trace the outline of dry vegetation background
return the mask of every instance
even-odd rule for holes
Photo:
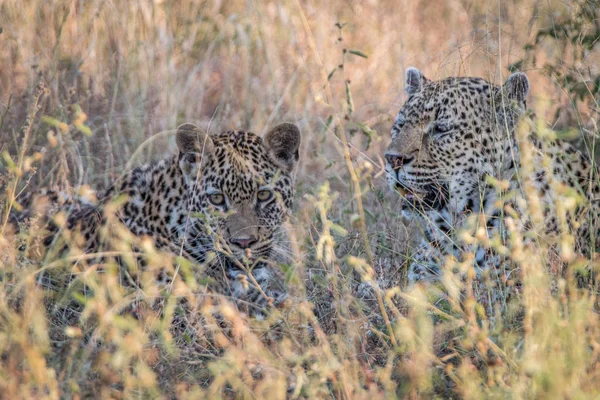
[[[521,296],[491,313],[470,296],[443,301],[429,292],[402,292],[403,273],[415,230],[400,219],[397,197],[387,191],[381,160],[394,116],[405,99],[403,77],[406,66],[417,66],[430,78],[463,75],[480,76],[500,84],[509,74],[508,67],[516,63],[532,80],[530,103],[558,130],[579,129],[594,134],[594,101],[573,105],[572,98],[556,76],[541,68],[548,60],[578,71],[583,81],[597,73],[596,54],[590,51],[580,57],[573,46],[561,46],[558,40],[547,40],[526,51],[526,45],[535,41],[536,33],[577,10],[578,5],[557,1],[412,0],[210,1],[24,1],[0,0],[0,185],[5,208],[20,191],[47,185],[75,192],[85,184],[100,191],[130,166],[174,152],[174,127],[183,122],[194,122],[211,132],[242,128],[259,133],[284,120],[297,123],[303,134],[295,216],[289,225],[293,263],[283,266],[293,293],[293,306],[264,321],[248,320],[226,305],[216,306],[228,324],[215,322],[198,283],[186,281],[165,301],[168,312],[136,319],[120,312],[131,302],[152,302],[148,293],[127,292],[105,276],[61,265],[70,277],[92,289],[87,300],[78,295],[82,285],[43,290],[39,270],[50,271],[59,264],[25,258],[19,248],[28,238],[0,237],[0,398],[166,397],[191,398],[350,398],[397,397],[586,398],[600,395],[597,299],[593,291],[570,290],[566,280],[553,293],[545,276],[546,262],[539,254],[515,253],[515,263],[531,260]],[[358,283],[375,276],[382,288],[374,298],[361,298]],[[357,170],[364,210],[362,215],[348,166]],[[173,298],[184,298],[197,306],[189,319]],[[47,87],[36,103],[35,87],[41,79]],[[179,330],[172,328],[172,320],[185,322]],[[348,153],[341,134],[348,136]]]

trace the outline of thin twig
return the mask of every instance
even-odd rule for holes
[[[16,168],[13,172],[14,178],[11,188],[7,190],[7,199],[5,211],[3,218],[2,227],[0,230],[0,236],[4,233],[9,217],[10,212],[16,199],[15,195],[19,183],[19,179],[23,171],[23,166],[25,159],[25,155],[27,151],[35,116],[39,110],[39,101],[46,88],[46,87],[41,77],[34,90],[32,97],[32,102],[27,113],[26,119],[21,129],[23,139]]]
[[[343,125],[338,114],[334,112],[335,122],[342,130],[340,136],[343,146],[344,157],[353,184],[354,194],[358,209],[360,230],[363,238],[370,265],[374,266],[374,259],[368,238],[360,183],[352,162],[349,146],[346,135],[343,129]],[[295,0],[297,5],[303,25],[306,31],[310,47],[313,52],[320,70],[329,104],[334,104],[333,96],[325,68],[317,49],[312,32],[302,8],[299,0]],[[388,329],[392,343],[396,347],[398,346],[380,291],[376,289],[375,292],[379,308],[381,312],[387,329]]]

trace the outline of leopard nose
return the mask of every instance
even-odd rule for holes
[[[385,157],[386,160],[394,170],[396,170],[409,163],[414,159],[414,157],[390,153],[386,153],[384,157]]]
[[[232,244],[244,249],[250,248],[253,244],[257,243],[257,238],[253,235],[252,235],[248,237],[244,237],[230,238],[230,241]]]

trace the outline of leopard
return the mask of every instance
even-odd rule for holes
[[[206,265],[207,275],[219,284],[214,285],[221,295],[232,297],[238,304],[249,304],[259,311],[245,310],[258,316],[267,307],[281,304],[287,297],[287,292],[276,266],[280,254],[286,254],[282,249],[283,225],[290,216],[293,205],[296,166],[299,162],[300,129],[294,123],[282,123],[272,128],[263,137],[248,131],[232,130],[210,135],[192,123],[184,123],[177,128],[175,138],[177,153],[164,159],[138,166],[125,173],[94,200],[86,201],[55,190],[43,189],[28,197],[18,220],[32,219],[39,211],[33,211],[34,204],[47,204],[43,212],[54,215],[67,214],[65,218],[48,218],[49,232],[44,241],[44,246],[51,246],[64,231],[77,233],[84,253],[94,253],[102,249],[106,236],[104,227],[111,222],[107,210],[116,209],[115,215],[119,224],[135,237],[151,241],[157,250],[180,256],[198,265]]]
[[[517,230],[544,235],[561,254],[557,239],[565,229],[575,236],[575,252],[593,259],[600,244],[599,208],[600,188],[598,173],[592,159],[569,142],[559,138],[548,129],[541,129],[538,118],[526,105],[531,83],[524,72],[513,72],[501,86],[478,77],[451,77],[430,81],[418,68],[410,67],[405,71],[405,90],[408,97],[396,116],[391,129],[391,139],[384,155],[388,186],[399,196],[402,217],[422,227],[416,249],[407,268],[408,286],[441,281],[444,263],[452,259],[468,263],[475,271],[477,276],[494,276],[506,280],[517,279],[518,271],[502,256],[488,246],[469,243],[465,237],[474,237],[474,232],[483,232],[483,238],[499,237],[506,243],[508,218],[515,222]],[[560,221],[558,207],[571,201],[564,193],[570,190],[580,201],[567,215],[567,226]],[[528,196],[528,187],[537,193],[541,207],[540,218],[534,218],[525,211],[532,201]],[[524,171],[525,158],[532,167]],[[475,256],[466,262],[467,252]],[[463,236],[463,232],[472,232],[471,236]],[[562,254],[565,260],[571,256]]]

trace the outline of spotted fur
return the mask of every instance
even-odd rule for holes
[[[79,231],[85,239],[84,249],[88,252],[97,251],[102,245],[102,227],[106,222],[105,208],[117,199],[125,197],[117,215],[121,222],[137,237],[151,237],[157,248],[184,256],[198,263],[209,262],[209,274],[222,281],[220,287],[225,294],[246,302],[265,304],[272,301],[278,302],[285,298],[285,290],[279,282],[273,265],[281,239],[281,229],[292,208],[294,189],[294,169],[299,157],[300,132],[294,124],[282,124],[275,127],[262,138],[250,132],[229,131],[211,137],[192,124],[184,124],[178,128],[176,139],[178,150],[177,154],[163,160],[137,167],[119,179],[95,205],[83,204],[76,202],[61,202],[56,208],[71,211],[66,224],[67,228]],[[43,195],[50,203],[60,201],[60,196],[46,191]],[[254,287],[249,271],[261,288]],[[210,199],[223,199],[222,205]]]
[[[406,75],[406,90],[409,96],[397,115],[391,131],[391,141],[386,151],[386,169],[389,185],[401,195],[403,213],[406,217],[419,220],[424,227],[422,244],[409,268],[409,282],[436,279],[440,274],[440,267],[448,255],[460,257],[465,250],[476,252],[475,267],[479,270],[503,268],[507,265],[498,255],[483,248],[474,249],[461,242],[457,234],[474,215],[482,215],[488,232],[486,236],[491,237],[503,230],[506,207],[497,207],[502,194],[516,193],[508,206],[518,213],[520,226],[523,230],[532,230],[535,224],[519,207],[527,197],[523,189],[526,183],[531,183],[541,196],[543,207],[543,222],[537,224],[550,236],[557,234],[559,230],[555,204],[567,198],[557,189],[561,186],[574,189],[585,201],[570,217],[571,227],[577,238],[577,251],[590,256],[600,244],[599,215],[597,200],[600,196],[597,172],[586,157],[568,143],[555,140],[544,140],[534,133],[535,124],[527,117],[526,100],[530,84],[524,73],[512,74],[503,86],[494,85],[480,78],[454,77],[432,82],[414,68],[408,68]],[[529,176],[522,176],[521,151],[525,144],[536,168]],[[490,183],[490,177],[510,182],[509,188],[503,193]],[[520,143],[516,131],[521,124],[528,128],[526,144]]]

